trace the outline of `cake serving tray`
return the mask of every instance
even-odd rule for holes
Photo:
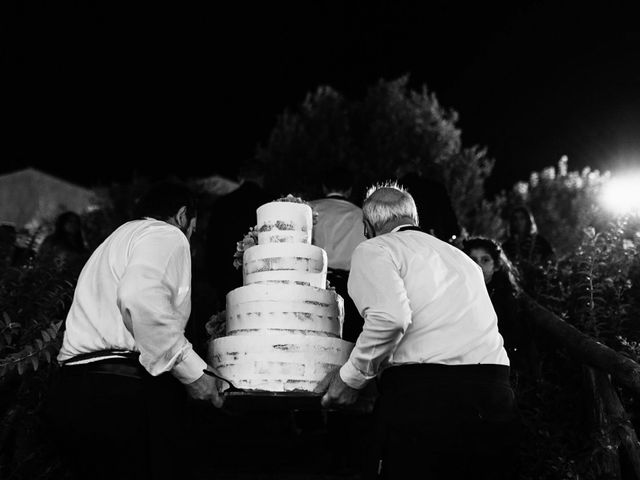
[[[322,394],[313,392],[283,392],[257,391],[232,391],[224,394],[225,400],[223,408],[233,411],[243,412],[258,411],[284,411],[305,410],[310,411],[328,410],[321,406],[321,402]]]
[[[230,381],[212,369],[203,369],[204,373],[227,383],[229,387],[224,392],[224,396],[225,400],[223,408],[231,412],[274,411],[316,411],[323,410],[327,411],[336,410],[345,411],[358,410],[357,402],[353,406],[338,408],[326,408],[321,406],[321,400],[323,393],[310,392],[306,391],[297,391],[279,392],[256,390],[244,390],[237,387]]]
[[[229,387],[224,393],[225,400],[223,408],[232,411],[254,411],[297,410],[318,410],[322,409],[321,402],[322,393],[300,391],[278,392],[255,390],[244,390],[237,387],[229,380],[220,375],[216,370],[209,367],[202,372],[227,383]]]

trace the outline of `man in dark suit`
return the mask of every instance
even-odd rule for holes
[[[413,198],[417,207],[420,224],[423,231],[432,235],[442,240],[450,243],[460,236],[461,230],[456,213],[453,208],[450,197],[444,184],[438,180],[434,174],[422,174],[415,169],[408,168],[398,170],[398,182],[409,191]]]
[[[256,212],[257,208],[263,204],[273,200],[263,186],[264,176],[260,166],[253,164],[246,164],[241,167],[238,177],[240,185],[237,189],[219,198],[213,203],[204,239],[204,254],[207,274],[216,291],[216,296],[219,310],[225,309],[226,294],[232,289],[242,286],[242,269],[237,269],[233,264],[237,244],[249,230],[257,223]]]

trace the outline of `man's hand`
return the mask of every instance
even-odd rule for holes
[[[329,373],[318,385],[315,390],[318,393],[325,392],[321,400],[322,407],[326,408],[332,405],[339,406],[345,406],[352,405],[358,398],[360,391],[349,386],[344,382],[342,380],[339,373],[340,368],[337,368]]]
[[[224,397],[218,390],[219,382],[215,377],[204,374],[194,382],[185,385],[188,393],[190,397],[196,400],[199,400],[211,402],[216,408],[222,407],[224,401]]]

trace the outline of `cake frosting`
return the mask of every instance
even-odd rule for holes
[[[243,286],[226,293],[225,335],[214,339],[209,344],[209,362],[224,378],[228,378],[236,387],[250,391],[287,392],[311,392],[329,372],[345,363],[354,344],[343,340],[341,334],[344,315],[343,298],[332,289],[326,289],[327,255],[323,249],[310,244],[313,224],[313,212],[307,204],[282,201],[274,201],[257,208],[257,244],[245,250],[242,258]]]
[[[262,245],[260,244],[248,249],[243,255],[243,284],[248,285],[256,283],[290,283],[325,288],[327,272],[327,256],[325,251],[319,247],[303,243],[270,243]]]
[[[298,243],[311,244],[313,219],[313,213],[310,207],[305,204],[289,202],[270,202],[261,206],[257,210],[257,218],[258,244],[266,244],[275,242]]]

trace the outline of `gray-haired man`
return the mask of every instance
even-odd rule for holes
[[[436,479],[479,478],[503,479],[513,475],[517,428],[517,410],[514,393],[509,383],[509,360],[497,327],[497,319],[485,286],[480,268],[459,249],[420,230],[415,203],[411,195],[394,182],[369,188],[363,207],[366,241],[360,244],[353,253],[348,286],[349,292],[364,320],[364,328],[348,361],[325,380],[322,405],[347,405],[355,401],[360,390],[371,380],[378,379],[380,393],[374,414],[376,431],[372,472],[365,472],[367,478],[379,475],[386,479],[414,478],[418,470],[422,478]]]

